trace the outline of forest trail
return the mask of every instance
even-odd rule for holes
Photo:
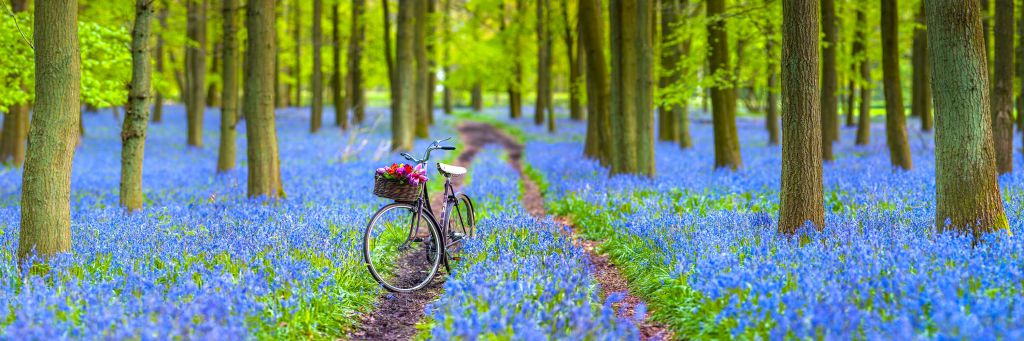
[[[612,294],[621,294],[624,298],[613,305],[618,317],[632,320],[636,309],[640,304],[646,305],[640,298],[630,293],[627,281],[607,256],[598,252],[600,242],[586,239],[577,234],[569,219],[562,217],[554,217],[557,222],[565,226],[565,231],[570,234],[577,245],[581,245],[584,249],[594,267],[594,278],[600,283],[602,299]],[[524,146],[489,124],[468,123],[463,125],[460,129],[466,128],[474,130],[474,134],[466,135],[482,139],[474,142],[489,142],[498,143],[505,147],[508,157],[508,161],[519,175],[524,189],[522,196],[523,205],[531,216],[542,219],[547,216],[544,199],[539,187],[523,170],[521,160]],[[642,321],[638,322],[637,326],[643,340],[666,340],[671,339],[671,335],[666,327],[650,319],[650,313],[646,313]]]

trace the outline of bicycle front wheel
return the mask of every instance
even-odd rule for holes
[[[443,249],[441,239],[434,221],[427,216],[420,213],[417,207],[406,203],[393,203],[383,207],[371,218],[364,235],[363,257],[371,275],[386,289],[395,292],[408,292],[420,289],[429,283],[435,275],[441,261]]]
[[[446,245],[446,250],[445,265],[447,270],[451,272],[453,267],[467,256],[464,246],[468,239],[474,237],[476,220],[473,204],[469,197],[465,194],[459,193],[449,210],[448,225],[447,233],[445,241]]]

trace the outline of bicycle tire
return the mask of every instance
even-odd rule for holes
[[[474,237],[476,232],[476,225],[475,213],[473,203],[469,196],[463,193],[458,193],[456,196],[455,204],[446,211],[448,215],[447,223],[448,227],[445,232],[445,253],[444,262],[446,270],[451,273],[455,263],[460,261],[465,258],[465,254],[464,247],[465,241]]]
[[[364,262],[372,277],[387,290],[393,292],[411,292],[422,288],[432,281],[436,275],[441,262],[439,245],[443,242],[435,221],[429,212],[420,212],[416,206],[409,203],[393,203],[380,208],[368,222],[363,239],[363,254]],[[426,239],[419,236],[423,228],[426,223]],[[426,258],[415,253],[424,252]],[[400,242],[402,245],[393,245]]]

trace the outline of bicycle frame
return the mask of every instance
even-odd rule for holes
[[[417,217],[425,217],[434,221],[434,226],[438,227],[443,245],[448,246],[446,239],[446,233],[448,229],[449,215],[447,211],[448,205],[455,197],[455,193],[454,188],[449,177],[445,177],[444,190],[444,196],[445,200],[442,209],[441,214],[442,221],[438,221],[430,203],[430,198],[428,188],[426,183],[421,184],[421,195],[414,205],[417,207],[417,214],[410,218],[409,229],[409,235],[404,245],[406,245],[415,238],[417,230]]]

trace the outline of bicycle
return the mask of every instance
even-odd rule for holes
[[[418,199],[410,202],[397,201],[381,207],[370,220],[365,231],[363,243],[363,257],[369,271],[375,280],[388,290],[394,292],[411,292],[424,287],[435,277],[442,261],[449,274],[457,261],[464,257],[463,243],[474,235],[476,222],[473,203],[466,193],[456,192],[451,182],[451,177],[466,175],[467,169],[438,162],[437,171],[445,177],[444,190],[444,204],[440,213],[441,221],[436,220],[425,181],[420,186]],[[423,168],[428,164],[431,152],[435,150],[453,151],[456,147],[440,145],[448,139],[432,141],[421,160],[407,153],[400,153],[404,158]]]

